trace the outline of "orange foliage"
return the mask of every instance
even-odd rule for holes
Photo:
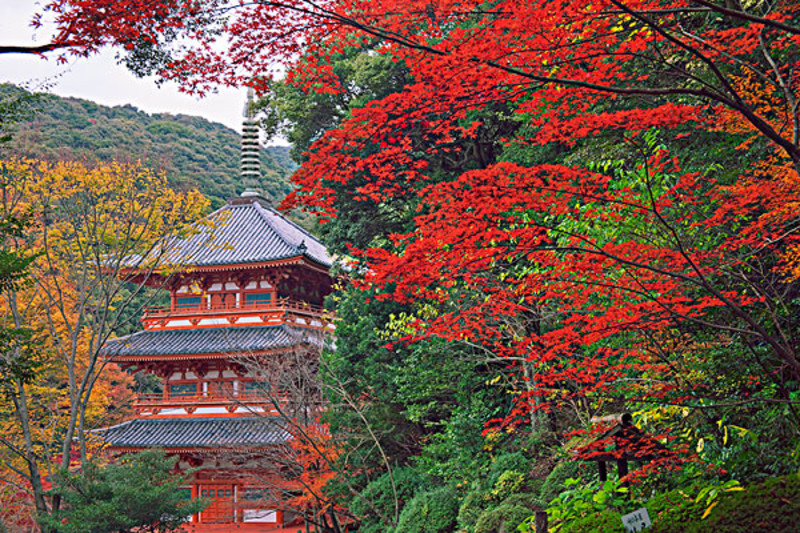
[[[5,246],[36,256],[29,269],[29,282],[0,293],[0,328],[26,327],[31,336],[12,357],[32,359],[36,364],[36,378],[25,382],[5,375],[0,383],[4,393],[0,402],[0,461],[5,465],[0,472],[2,494],[12,494],[14,483],[42,494],[36,483],[57,468],[79,463],[92,455],[92,443],[85,439],[92,428],[113,424],[128,414],[133,378],[99,356],[100,346],[127,320],[125,313],[134,291],[123,276],[108,275],[118,272],[125,257],[144,257],[159,247],[160,240],[200,216],[208,202],[197,192],[178,193],[170,189],[165,178],[139,166],[113,163],[93,166],[69,162],[50,164],[37,161],[17,159],[1,162],[0,204],[3,215],[30,215],[31,222],[26,235],[6,241]],[[35,466],[25,461],[25,454],[35,456]],[[155,271],[160,265],[147,265]]]
[[[326,512],[335,504],[325,496],[325,485],[336,475],[331,467],[341,453],[325,425],[319,424],[305,427],[300,431],[296,431],[291,444],[294,459],[300,472],[296,477],[288,480],[287,485],[288,492],[298,494],[286,502],[290,507],[303,511],[314,509],[321,514]]]
[[[768,225],[778,222],[789,223],[800,211],[800,177],[796,167],[784,152],[772,149],[763,159],[753,162],[736,183],[728,189],[732,197],[737,199],[736,206],[749,207],[748,212],[752,212],[752,206],[760,204],[762,213],[757,223],[747,229],[750,234],[761,231]],[[766,83],[751,70],[743,70],[741,75],[731,77],[736,90],[750,108],[788,141],[796,144],[799,140],[792,138],[797,130],[798,112],[790,106],[791,102],[774,84]],[[789,231],[770,243],[782,261],[777,270],[790,282],[800,279],[800,240],[794,232]],[[751,150],[762,135],[753,125],[740,114],[727,108],[723,108],[718,111],[717,129],[729,133],[746,135],[745,140],[737,147],[741,150]]]

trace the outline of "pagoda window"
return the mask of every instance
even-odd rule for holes
[[[271,491],[266,488],[262,488],[246,487],[243,491],[243,501],[250,502],[266,502],[270,500],[271,496]]]
[[[169,383],[169,389],[170,397],[189,397],[197,395],[197,382],[191,382],[189,383]]]
[[[243,384],[243,390],[244,394],[252,395],[262,393],[264,392],[264,387],[262,383],[255,381],[245,381],[241,384]]]
[[[272,301],[272,292],[255,292],[253,293],[245,293],[245,305],[248,306],[269,305]]]
[[[202,304],[203,299],[202,296],[192,296],[188,297],[180,296],[176,299],[176,309],[182,309],[199,308]]]

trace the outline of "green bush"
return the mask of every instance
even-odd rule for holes
[[[648,533],[662,533],[684,531],[685,525],[700,518],[705,508],[704,504],[695,502],[698,490],[695,486],[684,489],[677,489],[651,498],[647,503],[642,505],[647,508],[653,525],[652,529],[647,529]],[[621,533],[625,531],[621,521],[622,513],[613,509],[609,509],[565,524],[561,528],[560,533],[593,533],[599,531],[614,533]]]
[[[699,487],[693,486],[683,489],[676,489],[652,498],[645,504],[653,524],[652,531],[664,533],[672,531],[681,531],[691,523],[700,520],[707,506],[703,501],[695,502]]]
[[[517,526],[526,520],[532,514],[532,510],[525,506],[521,505],[515,505],[508,503],[504,503],[496,507],[485,511],[478,519],[473,530],[474,533],[511,533],[517,531]]]
[[[521,471],[509,470],[504,472],[499,476],[492,489],[491,494],[494,499],[498,501],[503,500],[513,494],[520,492],[524,485],[526,477]]]
[[[588,465],[577,461],[569,460],[565,460],[557,464],[545,480],[540,491],[540,498],[545,502],[550,502],[556,498],[561,492],[565,490],[565,480],[572,478],[581,478],[589,473]]]
[[[723,492],[707,518],[701,518],[708,506],[706,501],[695,502],[698,486],[676,490],[654,497],[644,505],[648,510],[653,526],[647,533],[671,533],[679,531],[685,533],[780,533],[797,530],[800,513],[800,479],[795,475],[778,478],[773,478],[762,483],[750,485],[743,491]],[[624,532],[621,521],[621,514],[611,509],[564,525],[560,531],[564,533]]]
[[[476,490],[468,493],[462,501],[457,517],[457,521],[460,528],[469,533],[473,533],[475,524],[480,516],[487,508],[491,503],[491,496],[485,491]]]
[[[491,465],[490,475],[488,481],[490,486],[494,486],[497,482],[499,477],[506,471],[516,471],[526,473],[530,470],[531,462],[522,452],[509,453],[501,454],[495,457]]]
[[[774,478],[761,483],[748,486],[745,491],[725,492],[719,498],[719,503],[705,520],[696,520],[685,530],[689,533],[698,533],[710,531],[717,533],[780,533],[798,530],[800,519],[800,478],[796,475]]]
[[[395,515],[395,500],[390,477],[387,472],[368,484],[359,496],[349,504],[350,511],[361,519],[361,533],[383,533],[392,527],[391,522]],[[400,507],[401,508],[413,498],[415,492],[430,485],[431,481],[429,477],[409,467],[401,467],[393,469],[393,475]]]
[[[510,496],[501,503],[505,505],[520,505],[529,508],[531,511],[536,510],[545,510],[547,507],[547,503],[542,501],[536,493],[518,493]]]
[[[544,480],[539,479],[535,479],[529,478],[526,483],[526,488],[525,492],[531,493],[536,495],[538,500],[544,501],[540,496],[544,482]]]
[[[486,528],[507,526],[513,521],[522,516],[517,525],[533,514],[535,510],[542,510],[547,507],[539,498],[537,493],[519,493],[513,494],[498,504],[494,503],[491,495],[482,491],[469,492],[463,500],[458,516],[458,523],[461,531],[465,531],[469,533],[477,533],[482,530],[486,532]],[[516,525],[507,531],[514,531]],[[517,508],[525,509],[524,513]]]
[[[455,526],[458,509],[458,501],[456,493],[453,488],[446,486],[434,490],[420,493],[413,497],[403,509],[399,518],[396,533],[450,533]]]
[[[558,497],[549,504],[547,510],[548,517],[552,522],[552,531],[560,533],[565,526],[582,520],[586,517],[592,516],[612,510],[620,510],[627,509],[631,506],[627,489],[622,486],[618,480],[611,479],[601,483],[597,481],[585,482],[574,479],[570,479],[565,482],[566,489],[560,493]]]
[[[560,528],[559,533],[594,533],[598,532],[609,533],[626,533],[621,521],[621,514],[617,512],[609,510],[601,513],[597,513],[572,522],[567,522]],[[653,530],[648,529],[646,533],[652,533]]]

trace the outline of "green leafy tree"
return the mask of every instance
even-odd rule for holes
[[[149,450],[136,454],[126,455],[104,466],[94,462],[85,464],[82,472],[58,471],[53,478],[54,489],[50,493],[62,498],[62,509],[40,519],[54,531],[65,533],[110,533],[145,532],[160,533],[180,530],[189,516],[202,510],[207,503],[201,499],[189,499],[188,489],[181,488],[190,473],[175,474],[176,457],[167,457],[161,450]]]

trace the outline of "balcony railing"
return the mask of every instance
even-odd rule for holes
[[[163,409],[168,408],[192,408],[214,406],[252,406],[257,405],[270,407],[275,399],[262,393],[244,392],[210,392],[190,395],[178,395],[166,396],[162,393],[151,393],[139,394],[133,402],[134,409],[139,410]]]
[[[204,303],[198,306],[173,308],[169,306],[157,307],[146,307],[141,320],[145,328],[149,328],[155,325],[164,326],[170,319],[190,320],[193,324],[204,319],[213,317],[227,319],[233,324],[241,318],[255,315],[270,323],[284,322],[289,317],[295,317],[299,323],[308,325],[313,323],[319,326],[330,321],[325,319],[326,312],[322,307],[304,302],[300,302],[286,298],[281,298],[274,302],[257,302],[249,303],[208,305]]]
[[[200,313],[209,313],[253,311],[278,310],[287,310],[312,314],[322,314],[325,310],[320,306],[314,305],[304,302],[295,301],[288,298],[282,298],[274,302],[259,302],[247,303],[243,302],[230,304],[219,304],[213,305],[204,303],[197,306],[187,306],[174,308],[171,306],[151,306],[145,307],[145,317],[158,317],[188,315],[194,315]]]

